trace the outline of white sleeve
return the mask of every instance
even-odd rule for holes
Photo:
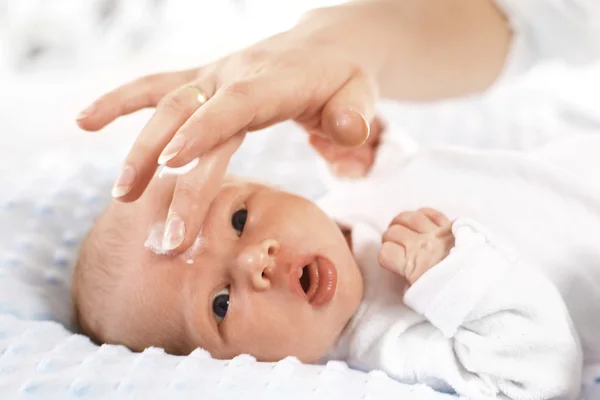
[[[405,293],[405,304],[427,319],[386,337],[381,345],[382,367],[394,375],[429,384],[438,388],[451,388],[460,395],[475,399],[574,399],[579,392],[582,363],[582,355],[578,339],[565,305],[557,289],[546,279],[530,267],[521,264],[513,257],[498,249],[486,231],[474,222],[459,219],[452,227],[457,242],[448,257],[426,273]]]
[[[561,59],[571,63],[579,63],[590,62],[600,56],[600,2],[596,0],[494,0],[498,7],[506,16],[513,32],[513,39],[510,52],[505,65],[503,76],[509,76],[521,73],[537,62],[544,59]]]

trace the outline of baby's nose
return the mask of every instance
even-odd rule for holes
[[[251,285],[255,288],[261,290],[269,289],[276,266],[275,259],[280,247],[279,243],[275,240],[271,239],[266,239],[256,245],[248,246],[239,254],[238,261],[239,270],[249,278]]]

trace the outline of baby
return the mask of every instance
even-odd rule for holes
[[[573,399],[578,393],[583,362],[600,359],[600,240],[599,137],[573,137],[529,153],[466,150],[456,148],[420,149],[404,136],[388,129],[379,146],[377,158],[367,178],[349,181],[331,179],[329,193],[317,204],[269,186],[230,177],[224,182],[207,215],[199,238],[184,254],[159,254],[148,235],[165,218],[175,186],[175,176],[156,177],[140,200],[133,203],[112,202],[98,220],[84,242],[74,276],[73,293],[75,315],[81,331],[100,343],[119,343],[139,352],[149,346],[162,347],[171,354],[187,354],[199,346],[218,358],[230,358],[245,352],[267,362],[293,355],[307,363],[340,358],[359,370],[381,369],[402,382],[426,384],[475,399]]]

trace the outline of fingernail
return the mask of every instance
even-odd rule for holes
[[[348,160],[350,161],[342,161],[332,164],[331,167],[333,172],[336,176],[350,178],[358,178],[363,177],[366,173],[366,169],[364,165],[357,161]]]
[[[164,149],[159,157],[158,162],[159,165],[163,165],[175,157],[182,149],[184,145],[185,141],[184,137],[180,135],[176,135],[169,143]]]
[[[362,113],[358,112],[364,124],[366,132],[366,136],[365,134],[364,139],[361,144],[361,145],[365,143],[369,139],[371,131],[371,125],[367,119]]]
[[[174,249],[178,247],[183,242],[185,235],[185,223],[177,213],[170,213],[168,217],[164,234],[162,244],[164,250],[169,251]]]
[[[92,104],[82,111],[76,116],[76,119],[77,121],[85,119],[91,115],[95,110],[95,106],[96,105]]]
[[[123,196],[127,194],[131,189],[135,180],[136,173],[132,166],[127,165],[123,167],[123,168],[112,189],[112,195],[115,199]]]
[[[352,109],[340,113],[336,120],[336,130],[341,133],[348,136],[348,137],[354,145],[362,145],[367,141],[370,135],[370,124],[366,118],[362,113]],[[360,141],[356,141],[351,137],[355,135],[356,130],[351,128],[356,127],[357,119],[359,119],[363,126],[360,130],[361,135]]]

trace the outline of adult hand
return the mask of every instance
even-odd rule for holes
[[[241,143],[240,135],[290,119],[294,120],[309,132],[344,146],[361,145],[368,137],[377,90],[374,78],[339,48],[314,39],[301,24],[297,27],[207,65],[195,69],[147,76],[120,87],[99,98],[77,118],[81,128],[92,131],[100,129],[118,117],[148,107],[156,107],[156,112],[141,132],[127,156],[120,176],[115,183],[113,195],[121,201],[134,201],[144,192],[159,164],[180,168],[200,156],[200,162],[194,171],[179,178],[170,209],[163,245],[167,250],[182,251],[189,247],[199,232],[205,213],[218,190],[229,159]],[[206,159],[202,156],[217,148],[215,155]]]
[[[323,158],[329,166],[331,172],[336,176],[346,178],[358,178],[363,177],[368,174],[375,160],[381,137],[385,127],[380,119],[375,117],[370,125],[370,134],[367,140],[361,145],[354,147],[348,147],[340,146],[328,139],[316,134],[310,136],[310,144]]]

